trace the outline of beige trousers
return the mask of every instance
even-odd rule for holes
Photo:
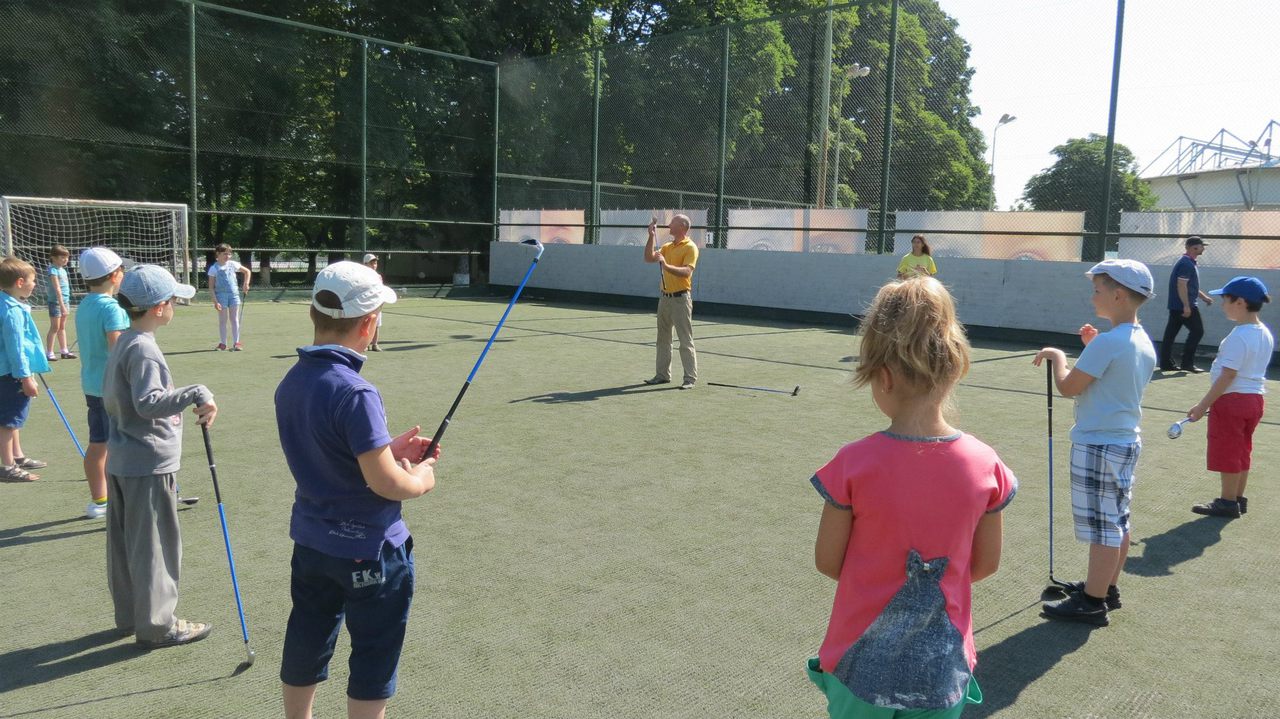
[[[122,631],[133,631],[138,640],[153,641],[161,639],[174,624],[182,550],[176,500],[176,476],[171,474],[136,477],[123,477],[109,474],[106,542],[108,586],[114,607],[116,627]]]
[[[683,371],[683,381],[688,382],[697,382],[697,360],[692,331],[692,298],[690,292],[678,297],[659,296],[657,315],[657,332],[656,377],[660,379],[669,380],[671,376],[672,348],[672,333],[673,327],[680,342],[680,354]]]

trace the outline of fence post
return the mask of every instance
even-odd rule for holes
[[[368,213],[367,209],[368,151],[367,142],[368,82],[368,39],[361,39],[361,46],[361,190],[361,256],[368,251],[367,219]]]
[[[593,59],[593,122],[591,152],[591,178],[589,214],[587,221],[590,226],[586,232],[586,242],[590,244],[598,244],[600,228],[599,151],[602,49],[597,46]]]
[[[197,99],[198,93],[196,53],[197,49],[196,16],[196,6],[194,2],[189,5],[189,76],[190,84],[189,95],[190,195],[191,210],[188,219],[188,253],[191,257],[190,270],[193,274],[185,279],[189,282],[194,278],[195,268],[194,255],[198,249],[198,162]]]
[[[1088,261],[1100,261],[1105,257],[1107,238],[1110,227],[1109,219],[1113,177],[1115,122],[1117,113],[1118,91],[1121,57],[1125,0],[1118,0],[1113,61],[1113,66],[1107,136],[1106,140],[1103,179],[1104,191],[1097,246],[1092,248],[1085,248],[1083,260]]]
[[[500,130],[500,65],[494,64],[494,92],[493,125],[494,145],[493,154],[492,210],[492,219],[493,233],[491,241],[495,242],[499,240],[500,234],[499,184]]]
[[[889,187],[891,152],[893,132],[893,110],[897,44],[897,33],[899,9],[899,0],[892,0],[889,47],[887,63],[885,101],[885,114],[882,159],[881,192],[878,252],[882,254],[887,250],[887,218],[889,198]]]
[[[715,247],[723,248],[727,247],[727,239],[724,235],[726,222],[725,211],[725,180],[727,156],[727,135],[730,45],[730,26],[725,25],[722,49],[722,80],[720,109],[718,170],[715,209]]]

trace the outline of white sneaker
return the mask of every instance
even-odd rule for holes
[[[94,502],[91,502],[86,506],[85,517],[91,519],[96,519],[105,517],[108,505],[104,503],[100,505]]]

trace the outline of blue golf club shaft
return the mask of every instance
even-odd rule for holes
[[[54,393],[42,374],[38,374],[41,382],[44,386],[56,411],[69,434],[77,450],[83,459],[86,453],[71,427],[67,418],[59,404]]]
[[[424,458],[431,457],[440,440],[451,422],[452,417],[483,362],[489,350],[532,274],[545,248],[535,240],[527,240],[521,243],[531,245],[536,248],[536,254],[481,353],[443,420],[439,426],[427,448]]]
[[[235,599],[244,642],[249,662],[253,662],[253,653],[249,646],[249,639],[243,605],[239,588],[238,581],[223,503],[221,498],[215,463],[213,457],[208,426],[201,424],[204,443],[217,503],[222,533],[228,561]]]

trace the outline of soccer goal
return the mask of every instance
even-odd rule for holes
[[[185,204],[87,200],[0,196],[0,237],[5,255],[13,254],[32,264],[37,270],[38,285],[36,294],[43,300],[48,290],[49,251],[55,245],[64,245],[72,255],[67,269],[74,295],[87,292],[78,270],[79,251],[92,246],[107,246],[121,256],[127,265],[138,263],[158,264],[167,268],[181,280],[187,276],[190,267],[187,226],[188,209]]]

